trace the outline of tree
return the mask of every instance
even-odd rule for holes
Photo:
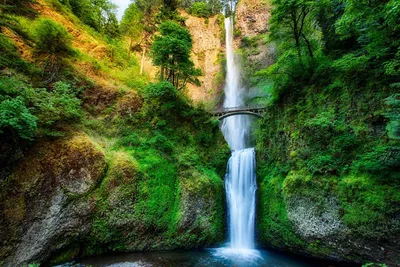
[[[211,0],[205,1],[207,0],[202,0],[200,1],[190,1],[184,2],[184,6],[189,9],[189,11],[192,15],[206,18],[221,12],[222,8],[222,2],[219,0]]]
[[[160,35],[155,35],[155,40],[151,48],[151,52],[154,64],[161,67],[160,74],[161,80],[166,80],[170,82],[179,90],[185,87],[188,82],[199,85],[200,83],[196,76],[201,75],[201,71],[194,67],[194,63],[190,59],[190,52],[192,48],[192,39],[188,30],[176,23],[171,21],[166,21],[160,25],[159,29]]]
[[[71,52],[71,42],[72,38],[66,29],[61,25],[49,19],[41,19],[38,23],[35,29],[36,44],[36,48],[37,52],[41,53],[45,53],[53,55],[62,55],[67,54]]]
[[[152,41],[152,37],[157,30],[158,17],[157,15],[161,6],[161,0],[136,0],[135,3],[138,8],[141,12],[143,16],[142,24],[143,26],[143,32],[142,53],[142,57],[141,61],[140,74],[143,74],[145,55],[146,57],[146,51],[147,47],[151,45]]]
[[[212,14],[212,11],[211,6],[210,6],[205,2],[201,1],[199,2],[194,2],[191,4],[190,13],[195,16],[207,18],[214,14]]]
[[[64,61],[64,57],[72,53],[72,46],[71,48],[72,39],[70,35],[66,29],[61,25],[49,19],[40,19],[35,29],[36,48],[36,52],[41,55],[45,56],[45,59],[43,60],[44,68],[44,74],[49,75],[47,82],[51,82],[56,79],[60,71],[65,63]]]
[[[143,38],[141,38],[142,33],[144,29],[143,19],[143,15],[142,13],[137,6],[133,3],[128,7],[124,14],[121,22],[120,27],[122,34],[123,34],[129,38],[129,49],[128,53],[130,59],[130,54],[134,46],[134,44],[135,40],[139,45],[143,40]]]
[[[97,31],[108,35],[111,37],[115,37],[119,35],[118,28],[118,21],[116,17],[116,8],[118,7],[109,0],[69,0],[63,4],[70,6],[73,13],[83,22]]]
[[[310,39],[307,35],[307,27],[310,27],[312,24],[310,16],[313,16],[314,4],[316,4],[312,1],[302,0],[274,0],[273,3],[275,7],[272,13],[271,26],[271,30],[275,38],[282,34],[289,34],[294,40],[297,51],[299,58],[301,58],[302,52],[302,48],[303,42],[305,43],[308,51],[309,56],[312,58],[314,55],[312,45]]]

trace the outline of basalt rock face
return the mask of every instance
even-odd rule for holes
[[[84,255],[90,255],[113,251],[120,251],[125,252],[136,251],[184,249],[198,248],[222,242],[224,238],[224,226],[223,181],[219,176],[209,173],[205,173],[191,169],[179,173],[174,187],[164,194],[172,194],[172,203],[165,203],[155,202],[147,196],[153,189],[148,187],[154,182],[152,177],[139,170],[139,165],[128,153],[118,152],[113,157],[108,173],[100,186],[94,193],[96,200],[96,211],[93,217],[93,222],[91,230],[88,234],[86,243],[81,246]],[[158,190],[166,190],[168,185],[159,185]],[[163,213],[172,215],[169,217],[156,216]],[[165,211],[161,210],[165,207]]]
[[[268,32],[269,28],[269,21],[271,14],[271,8],[269,4],[265,1],[261,0],[240,0],[237,5],[235,16],[236,29],[240,31],[241,36],[251,37]]]
[[[95,147],[85,134],[78,134],[71,137],[61,139],[54,142],[42,142],[35,145],[26,157],[22,161],[12,175],[3,181],[0,201],[1,211],[0,221],[1,249],[1,259],[5,266],[18,266],[36,261],[40,261],[49,257],[55,250],[60,249],[89,231],[90,217],[94,207],[89,199],[84,198],[100,180],[104,173],[106,166],[104,154]]]
[[[387,191],[379,186],[372,190],[366,188],[366,177],[345,177],[307,178],[307,175],[293,172],[285,177],[269,177],[260,184],[259,193],[259,214],[258,229],[261,243],[265,246],[306,256],[337,261],[362,263],[371,262],[385,263],[389,266],[399,266],[400,250],[400,221],[396,214],[396,206],[389,201],[398,202],[398,194],[392,191]],[[375,197],[374,202],[386,201],[386,207],[383,211],[371,206],[370,199],[363,199],[363,197]],[[376,222],[377,217],[371,217],[377,215],[380,219]],[[386,198],[383,192],[387,193]]]
[[[193,47],[191,57],[196,67],[201,69],[203,75],[199,77],[201,83],[200,87],[190,84],[187,86],[188,94],[194,102],[208,102],[215,103],[220,100],[224,78],[222,71],[221,57],[224,52],[223,41],[223,16],[217,15],[206,19],[189,15],[184,12],[182,14],[186,19],[185,23],[192,36],[193,42]]]
[[[66,262],[84,256],[106,253],[111,251],[118,252],[198,248],[215,244],[224,240],[224,223],[223,180],[213,171],[204,171],[189,167],[179,172],[172,173],[169,181],[157,181],[141,169],[140,165],[132,155],[124,151],[112,151],[105,156],[100,145],[83,133],[75,133],[70,136],[51,141],[40,142],[34,145],[19,163],[13,173],[1,182],[0,203],[0,266],[22,266],[32,263],[43,263],[54,264]],[[148,195],[155,193],[168,194],[168,203],[161,203],[162,200],[152,198]]]

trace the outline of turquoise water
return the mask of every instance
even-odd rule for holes
[[[130,253],[114,255],[100,256],[86,259],[81,261],[82,264],[89,265],[96,267],[158,267],[204,267],[208,266],[223,267],[256,267],[260,266],[271,267],[300,267],[329,266],[321,264],[308,262],[303,259],[292,257],[282,254],[270,251],[260,250],[248,250],[238,254],[236,251],[222,248],[223,249],[212,249],[193,251],[173,251],[151,252]]]

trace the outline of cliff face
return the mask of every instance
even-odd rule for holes
[[[219,15],[205,19],[192,16],[185,13],[181,13],[186,19],[185,23],[191,33],[193,40],[193,48],[191,57],[196,67],[202,69],[203,75],[198,79],[202,82],[200,87],[190,84],[188,86],[188,95],[196,102],[208,102],[215,103],[219,101],[222,90],[224,79],[222,71],[221,56],[224,52],[223,41],[223,16]]]
[[[90,217],[94,210],[93,201],[85,197],[101,180],[106,168],[105,155],[95,147],[84,133],[79,134],[53,142],[46,142],[38,143],[20,163],[18,167],[11,176],[7,178],[6,185],[2,190],[0,200],[1,211],[0,232],[2,239],[0,244],[2,253],[1,257],[6,266],[19,266],[36,261],[40,261],[49,257],[52,253],[88,233],[90,228]]]
[[[160,99],[158,94],[150,98],[144,98],[141,92],[150,79],[146,76],[140,77],[138,59],[126,57],[126,46],[108,43],[82,23],[66,9],[58,4],[59,10],[53,6],[53,1],[40,0],[32,4],[35,16],[28,18],[21,15],[15,17],[20,24],[13,20],[13,28],[1,24],[0,37],[10,43],[10,51],[4,51],[14,61],[19,61],[41,71],[21,73],[9,66],[0,69],[0,92],[8,91],[7,85],[24,78],[18,90],[25,92],[28,86],[34,93],[40,87],[51,92],[53,84],[44,82],[46,71],[41,69],[43,60],[35,54],[35,39],[24,33],[41,18],[48,18],[65,27],[71,35],[74,53],[66,58],[58,77],[79,91],[80,117],[68,122],[62,121],[57,126],[58,134],[49,136],[35,136],[35,141],[17,143],[24,148],[17,151],[13,146],[13,136],[8,137],[10,145],[1,138],[1,147],[7,147],[6,155],[1,154],[1,159],[6,158],[7,166],[0,166],[0,266],[22,266],[32,263],[54,264],[67,262],[83,256],[114,252],[200,248],[217,244],[225,240],[223,175],[229,152],[218,126],[204,111],[194,108],[175,91],[173,99]],[[204,83],[210,83],[218,64],[214,60],[220,47],[214,38],[218,37],[216,17],[210,26],[199,28],[207,33],[195,42],[199,65],[203,64],[206,75]],[[204,93],[203,101],[211,94]],[[157,90],[166,90],[161,85]]]
[[[28,263],[39,262],[62,263],[79,256],[90,255],[112,251],[135,251],[197,248],[223,241],[224,235],[223,180],[212,171],[206,172],[189,168],[179,173],[169,172],[169,166],[156,164],[152,167],[168,173],[170,180],[158,181],[154,174],[140,170],[141,166],[130,154],[123,151],[115,151],[107,155],[107,159],[99,144],[93,141],[84,133],[75,133],[70,136],[53,141],[39,143],[33,147],[10,176],[1,184],[0,203],[1,212],[0,223],[1,247],[0,262],[6,266],[21,266]],[[149,197],[148,194],[160,194],[158,190],[163,190],[162,195]]]
[[[271,6],[268,1],[256,0],[243,0],[238,2],[235,17],[235,34],[234,44],[239,57],[236,59],[241,60],[242,82],[247,89],[250,97],[255,96],[261,93],[257,85],[257,79],[252,79],[256,71],[263,69],[270,65],[274,62],[276,55],[275,46],[267,43],[267,38],[269,31],[269,22],[271,14]]]
[[[260,34],[263,34],[269,31],[269,26],[268,22],[270,18],[271,14],[271,7],[267,0],[240,0],[237,5],[235,16],[235,28],[240,36],[245,37],[254,37]]]
[[[257,127],[257,174],[259,187],[258,192],[258,216],[256,225],[260,243],[264,246],[318,258],[362,263],[369,262],[381,262],[393,266],[399,266],[400,250],[400,219],[398,215],[400,197],[396,171],[399,165],[398,145],[386,135],[386,119],[375,114],[385,114],[388,110],[383,101],[390,93],[369,89],[362,92],[345,90],[330,94],[320,89],[311,88],[305,93],[297,98],[290,97],[269,108]],[[265,69],[276,61],[275,45],[268,42],[268,32],[271,7],[268,2],[253,0],[240,0],[237,6],[235,40],[238,54],[241,55],[243,79],[250,96],[258,96],[257,91],[266,99],[269,85],[253,74],[259,70]],[[365,144],[370,144],[364,155],[360,149]],[[381,142],[381,146],[374,148],[375,142]],[[363,134],[357,131],[362,128]]]

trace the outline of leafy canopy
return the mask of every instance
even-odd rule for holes
[[[160,25],[159,29],[160,35],[156,35],[154,42],[151,48],[151,54],[153,58],[153,61],[156,66],[160,66],[160,79],[169,81],[179,90],[185,87],[188,82],[200,85],[197,76],[201,75],[201,71],[194,67],[194,63],[190,60],[190,54],[192,47],[192,39],[188,30],[175,22],[171,21],[166,21]]]

